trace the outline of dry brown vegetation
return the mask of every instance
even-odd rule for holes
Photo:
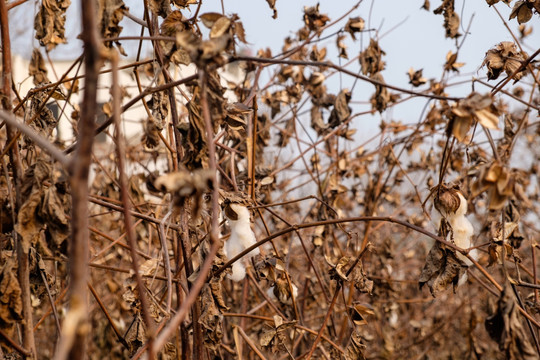
[[[426,0],[421,10],[439,14],[445,37],[457,40],[445,59],[438,80],[425,78],[422,69],[409,70],[410,88],[397,87],[384,77],[386,53],[355,3],[341,18],[331,19],[316,6],[306,6],[296,36],[287,38],[279,55],[260,49],[255,56],[240,55],[247,31],[238,15],[200,11],[201,0],[144,0],[144,19],[134,18],[122,0],[81,1],[84,50],[61,80],[50,83],[42,53],[66,42],[64,26],[69,0],[40,2],[33,27],[42,49],[34,49],[29,70],[36,87],[22,95],[12,81],[8,13],[25,1],[0,2],[2,53],[2,161],[0,171],[0,357],[53,359],[234,359],[537,359],[540,353],[539,336],[540,323],[537,266],[540,205],[538,176],[540,153],[538,49],[524,50],[540,10],[540,1],[502,1],[513,8],[507,25],[521,24],[513,40],[487,45],[480,76],[466,79],[467,93],[449,96],[447,90],[463,64],[458,61],[465,34],[453,0],[445,0],[434,10]],[[366,144],[357,144],[358,119],[375,120],[375,115],[419,98],[425,101],[415,123],[380,120],[380,131]],[[136,58],[121,68],[130,69],[139,88],[128,92],[117,76],[124,41],[148,42],[153,50],[151,59]],[[144,133],[133,141],[124,135],[123,113],[131,107],[142,104]],[[112,72],[110,100],[103,108],[108,120],[96,126],[98,76]],[[58,120],[45,104],[54,100],[72,121],[74,137],[66,142],[55,137]],[[370,94],[328,85],[337,76],[353,78],[372,87]],[[144,36],[124,38],[119,23],[125,15],[141,25]],[[178,79],[173,76],[177,67],[194,64],[193,75]],[[107,146],[93,146],[94,135],[105,132],[110,140]],[[233,64],[241,69],[237,81],[223,80]],[[360,54],[353,54],[350,45],[364,39]],[[488,0],[484,11],[497,11],[498,1]],[[336,48],[328,49],[318,40],[335,39]],[[70,101],[80,91],[81,104]],[[275,18],[275,1],[267,0]]]

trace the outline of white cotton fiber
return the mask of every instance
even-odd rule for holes
[[[255,236],[251,228],[250,213],[246,207],[239,204],[230,204],[231,209],[237,214],[237,219],[235,220],[228,218],[229,223],[231,230],[230,238],[226,241],[224,248],[225,254],[229,259],[235,256],[256,242]],[[242,259],[239,260],[232,265],[232,275],[229,277],[234,281],[240,281],[244,279],[245,275],[245,270],[244,261],[260,253],[258,247],[249,253]]]

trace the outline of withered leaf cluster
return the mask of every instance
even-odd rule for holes
[[[48,71],[45,65],[45,62],[41,53],[39,49],[35,48],[33,49],[31,58],[29,66],[29,75],[33,77],[33,81],[34,85],[37,85],[49,82],[48,76],[47,75]]]
[[[465,141],[466,136],[472,126],[477,122],[489,129],[498,129],[498,125],[499,121],[497,108],[494,106],[493,101],[489,93],[482,95],[473,91],[467,98],[456,103],[450,110],[450,121],[447,129],[460,141]]]
[[[495,312],[485,320],[485,327],[492,339],[496,341],[499,345],[499,349],[504,353],[507,359],[518,360],[528,360],[537,359],[538,355],[529,340],[529,336],[522,324],[522,318],[519,313],[518,304],[511,285],[507,282],[499,298]]]
[[[433,296],[435,297],[452,285],[455,292],[460,278],[466,273],[467,265],[457,258],[455,251],[446,247],[438,242],[435,242],[430,251],[427,257],[419,279],[420,288],[427,284]]]
[[[123,27],[118,24],[123,20],[124,12],[129,10],[125,5],[123,0],[100,0],[98,4],[99,7],[98,12],[99,16],[98,21],[100,34],[104,39],[120,37]],[[123,49],[119,41],[114,41],[120,53],[125,56],[127,55]],[[111,48],[114,43],[110,41],[106,41],[104,46]]]
[[[488,71],[487,72],[488,79],[492,80],[497,79],[502,72],[506,72],[508,76],[514,75],[513,78],[515,82],[521,79],[525,73],[525,69],[515,74],[514,73],[520,68],[522,63],[527,57],[525,54],[518,50],[517,46],[512,42],[505,41],[498,44],[495,48],[488,50],[481,66],[486,66]]]
[[[34,27],[36,31],[35,37],[39,41],[41,45],[46,47],[47,51],[54,49],[58,44],[62,44],[68,42],[65,38],[65,12],[72,2],[69,0],[43,0],[34,20]]]
[[[443,0],[442,4],[436,9],[434,11],[435,14],[443,14],[444,18],[444,27],[446,31],[446,38],[456,38],[462,35],[459,32],[460,23],[460,19],[454,9],[454,0]]]

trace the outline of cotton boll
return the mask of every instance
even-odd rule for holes
[[[232,274],[229,276],[233,281],[238,282],[244,279],[246,274],[246,271],[244,265],[243,265],[241,260],[239,260],[232,265]]]
[[[446,217],[451,227],[452,227],[454,244],[463,249],[467,249],[473,246],[472,239],[474,233],[474,229],[471,223],[466,216],[468,204],[466,200],[462,194],[459,191],[457,194],[460,200],[460,204],[455,213],[449,213]],[[459,259],[469,266],[473,263],[464,255],[458,252],[456,254]],[[475,259],[477,259],[478,254],[475,248],[469,254]]]
[[[256,243],[256,238],[251,228],[250,215],[249,211],[246,207],[239,204],[230,204],[229,206],[237,215],[235,220],[228,216],[228,220],[230,225],[231,231],[230,237],[226,242],[224,248],[225,255],[229,258],[236,256],[247,248]],[[245,268],[242,262],[246,258],[250,258],[258,254],[259,254],[259,249],[257,248],[248,253],[244,259],[241,259],[234,263],[232,267],[232,275],[229,277],[235,281],[241,281],[245,276]]]

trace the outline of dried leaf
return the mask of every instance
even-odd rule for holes
[[[223,329],[223,316],[219,308],[216,303],[209,285],[205,285],[201,291],[200,299],[201,309],[201,314],[198,323],[202,326],[204,338],[204,343],[205,347],[209,348],[212,352],[217,353],[221,343],[222,343]]]
[[[44,60],[39,49],[34,48],[30,62],[29,67],[29,75],[33,77],[33,82],[35,86],[45,83],[49,82],[47,75],[48,72],[45,66]]]
[[[423,69],[416,70],[416,71],[411,67],[408,72],[409,78],[409,83],[415,87],[417,87],[426,83],[427,79],[423,77],[422,72],[423,74]]]
[[[458,15],[454,10],[454,0],[443,0],[443,1],[440,7],[434,10],[434,14],[443,14],[444,18],[444,27],[446,31],[446,38],[456,38],[462,35],[458,32],[460,24],[460,20]]]
[[[276,4],[276,0],[266,0],[268,4],[268,5],[273,12],[272,18],[275,19],[277,19],[277,10],[275,6]]]
[[[12,329],[16,322],[23,319],[21,293],[22,293],[16,273],[16,265],[15,258],[9,257],[1,267],[0,272],[0,329]]]
[[[344,28],[345,31],[349,33],[354,40],[356,40],[355,34],[364,30],[365,24],[365,20],[360,17],[352,17],[354,18],[349,18]]]
[[[70,4],[70,0],[42,0],[40,8],[34,19],[34,28],[36,32],[35,36],[42,46],[46,46],[48,52],[55,48],[58,44],[62,44],[68,42],[65,38],[65,13]]]
[[[532,12],[533,4],[528,1],[521,0],[516,2],[509,17],[509,21],[510,20],[514,18],[517,18],[518,23],[521,24],[528,22],[532,17]]]
[[[155,14],[162,17],[162,18],[166,18],[169,14],[171,12],[170,1],[171,0],[149,0],[148,5],[151,11]]]
[[[507,41],[499,43],[496,47],[487,51],[482,66],[486,65],[488,70],[487,73],[488,79],[493,80],[498,78],[503,71],[509,76],[521,66],[521,61],[526,60],[526,55],[520,52],[515,44]],[[516,82],[522,78],[525,75],[526,71],[525,69],[516,74],[513,78]]]
[[[98,28],[102,37],[106,39],[119,37],[122,31],[123,27],[118,25],[123,20],[124,12],[129,10],[124,4],[123,0],[99,0],[98,17]],[[126,55],[119,41],[115,41],[114,43],[122,55],[126,56]],[[113,42],[104,42],[106,47],[112,48]]]
[[[507,359],[518,360],[528,360],[537,359],[538,355],[531,344],[527,333],[523,327],[521,322],[522,318],[520,314],[517,302],[514,294],[511,285],[507,282],[500,296],[495,313],[485,320],[485,327],[491,338],[499,344],[499,348],[505,355]]]
[[[385,63],[382,59],[382,55],[385,55],[385,53],[380,47],[377,41],[373,39],[370,39],[370,43],[367,49],[361,52],[359,56],[359,59],[363,75],[374,75],[385,69]]]
[[[364,354],[366,347],[362,342],[362,335],[358,330],[354,330],[351,335],[349,343],[345,349],[344,360],[365,360],[366,358]]]
[[[442,245],[438,242],[435,242],[429,253],[419,279],[420,288],[427,284],[434,298],[443,291],[452,283],[455,292],[455,290],[461,277],[465,274],[467,267],[462,261],[457,258],[455,253],[449,249],[444,249]]]

